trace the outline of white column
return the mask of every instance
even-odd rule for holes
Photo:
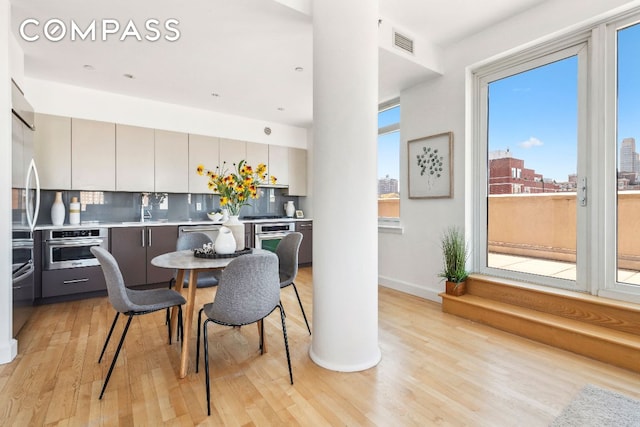
[[[12,225],[11,214],[11,137],[11,111],[9,35],[10,31],[10,5],[9,0],[0,0],[0,151],[2,155],[0,159],[0,363],[7,363],[15,358],[17,351],[17,342],[12,337],[12,295],[11,270],[12,257],[11,240],[11,229]]]
[[[310,358],[320,366],[337,371],[360,371],[376,365],[381,357],[378,341],[378,306],[377,191],[376,187],[377,169],[378,44],[377,39],[378,6],[375,0],[322,0],[313,2],[313,71],[314,75],[313,168],[314,225],[313,254],[313,330]]]

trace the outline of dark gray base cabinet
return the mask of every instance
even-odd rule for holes
[[[100,266],[93,266],[89,267],[42,271],[42,297],[45,298],[96,291],[101,291],[106,289],[106,285],[103,273]]]
[[[150,261],[157,255],[175,251],[178,233],[178,226],[152,226],[150,227],[132,227],[112,228],[110,237],[111,251],[118,263],[126,285],[131,286],[169,282],[173,276],[173,270],[153,266]]]
[[[312,221],[297,221],[296,224],[296,231],[302,233],[303,237],[299,251],[298,264],[302,266],[307,266],[312,264],[312,257],[313,225]]]

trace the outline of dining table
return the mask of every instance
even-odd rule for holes
[[[187,292],[183,326],[183,333],[180,368],[179,374],[180,378],[185,378],[188,372],[189,358],[189,337],[191,333],[193,319],[197,285],[196,287],[198,272],[217,270],[223,270],[235,257],[231,256],[227,256],[216,258],[206,258],[196,257],[193,249],[170,252],[156,256],[151,260],[151,264],[157,267],[163,268],[174,269],[177,271],[176,278],[175,290],[182,293],[185,275],[188,273],[188,287]],[[177,321],[178,311],[177,307],[173,307],[171,313],[172,335],[175,335],[177,328]],[[256,248],[252,248],[250,253],[264,253],[266,250]],[[266,343],[263,343],[263,348],[266,353]]]

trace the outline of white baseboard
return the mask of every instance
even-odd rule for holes
[[[416,296],[430,300],[438,303],[442,302],[438,294],[444,291],[442,290],[444,289],[421,286],[411,283],[397,280],[383,276],[379,276],[378,281],[379,285]]]
[[[1,343],[0,344],[0,364],[4,364],[9,363],[14,360],[17,355],[18,343],[16,339],[9,339],[11,340]]]

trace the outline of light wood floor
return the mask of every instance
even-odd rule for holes
[[[358,373],[337,373],[320,368],[307,357],[310,341],[292,289],[283,289],[295,382],[293,386],[289,384],[278,312],[272,313],[265,327],[269,342],[269,352],[260,357],[255,326],[234,329],[215,326],[211,329],[210,357],[212,369],[212,415],[207,418],[203,369],[196,375],[192,365],[188,378],[178,380],[179,347],[167,345],[164,312],[136,317],[102,402],[97,397],[116,345],[114,339],[105,363],[97,364],[97,359],[114,313],[105,297],[40,307],[19,336],[19,356],[10,364],[0,365],[0,426],[52,425],[68,426],[162,426],[218,425],[241,426],[343,426],[417,426],[440,425],[503,426],[547,426],[582,387],[590,382],[640,399],[639,375],[443,313],[439,304],[380,287],[379,343],[384,357],[377,367]],[[311,268],[301,269],[297,282],[308,316],[312,318]],[[200,289],[197,307],[211,299],[213,289]],[[195,334],[189,341],[195,349]]]

